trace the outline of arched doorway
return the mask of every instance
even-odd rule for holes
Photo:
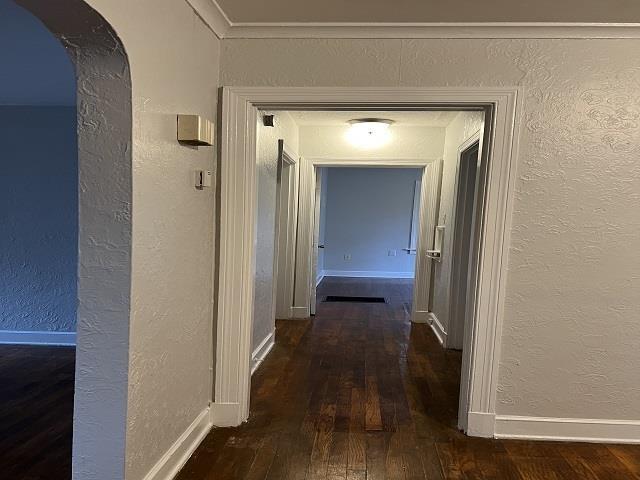
[[[31,12],[62,42],[74,64],[77,87],[77,203],[78,207],[77,266],[77,334],[75,388],[73,423],[73,478],[120,478],[124,477],[129,345],[130,292],[131,288],[131,168],[132,132],[131,83],[127,56],[117,34],[103,17],[82,0],[64,0],[53,2],[38,0],[17,0],[17,4]]]

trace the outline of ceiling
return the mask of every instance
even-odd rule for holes
[[[378,111],[289,111],[290,114],[299,126],[334,126],[345,125],[349,120],[361,118],[380,118],[392,120],[399,126],[413,126],[436,127],[444,128],[451,122],[458,112],[454,111],[406,111],[402,112]]]
[[[312,0],[216,0],[232,24],[259,23],[371,23],[476,22],[586,22],[600,23],[611,22],[640,22],[640,0],[450,0]]]

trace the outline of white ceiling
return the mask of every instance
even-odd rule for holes
[[[445,127],[451,122],[458,112],[454,111],[405,111],[401,112],[379,111],[289,111],[290,115],[299,126],[330,126],[345,125],[349,120],[361,118],[380,118],[392,120],[399,126]]]
[[[259,23],[365,23],[485,22],[621,22],[628,23],[640,21],[640,0],[632,0],[448,0],[267,0],[216,0],[232,24]]]

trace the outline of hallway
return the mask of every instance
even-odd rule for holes
[[[239,427],[213,429],[178,476],[178,480],[243,480],[325,479],[329,480],[426,479],[625,479],[640,478],[640,447],[538,442],[488,440],[463,436],[456,428],[461,352],[443,351],[428,325],[410,325],[408,312],[411,302],[411,280],[325,278],[318,290],[319,302],[328,295],[385,296],[387,304],[319,303],[315,320],[277,321],[276,346],[253,377],[250,421]]]

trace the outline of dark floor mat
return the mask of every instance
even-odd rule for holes
[[[340,302],[363,303],[388,303],[384,297],[377,297],[355,296],[344,296],[330,295],[325,298],[324,302]]]

